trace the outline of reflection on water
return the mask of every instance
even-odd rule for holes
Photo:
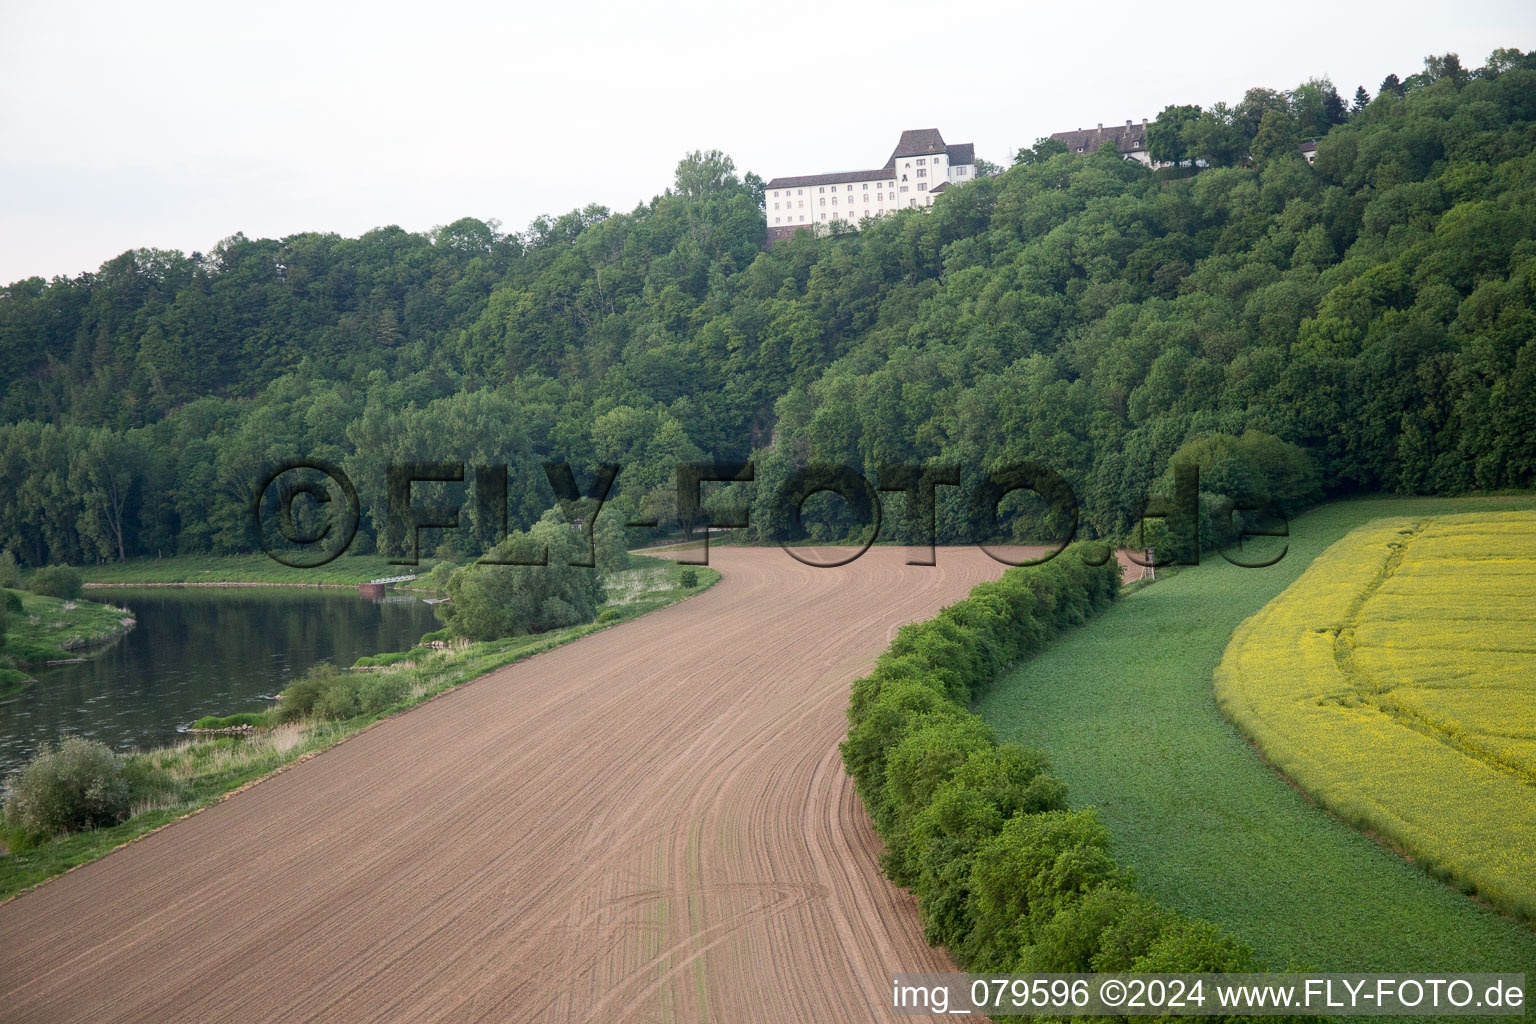
[[[116,644],[85,663],[38,671],[38,682],[0,701],[0,774],[26,761],[39,745],[73,733],[97,738],[120,750],[170,743],[177,738],[177,729],[205,715],[261,710],[290,679],[322,660],[349,666],[359,656],[406,649],[439,625],[430,606],[411,595],[393,595],[370,601],[349,590],[258,588],[117,588],[92,591],[86,596],[131,609],[138,625]]]

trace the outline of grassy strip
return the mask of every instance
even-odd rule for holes
[[[1532,598],[1536,596],[1536,514],[1500,513],[1423,519],[1387,518],[1357,529],[1327,549],[1296,582],[1237,629],[1216,672],[1216,694],[1221,706],[1272,763],[1333,813],[1384,838],[1435,874],[1526,921],[1536,921],[1536,798],[1532,794],[1530,680],[1536,677],[1536,658],[1517,640],[1530,626]]]
[[[843,761],[886,848],[881,864],[894,882],[909,887],[917,897],[927,941],[944,946],[971,972],[1253,971],[1260,968],[1250,949],[1213,925],[1177,914],[1134,891],[1134,877],[1113,860],[1109,833],[1091,810],[1067,810],[1065,788],[1037,752],[1002,743],[966,705],[995,682],[1000,670],[1047,647],[1054,636],[1099,614],[1119,596],[1120,566],[1113,560],[1087,565],[1088,545],[1074,545],[1046,565],[1011,569],[928,621],[902,628],[871,674],[853,684],[849,708],[850,731],[842,747]]]
[[[23,611],[12,614],[4,645],[0,650],[0,665],[15,668],[44,665],[48,662],[80,657],[83,652],[116,639],[133,627],[131,612],[107,604],[85,600],[62,600],[21,591],[9,591],[22,599]]]
[[[136,785],[134,815],[120,825],[63,836],[31,847],[19,847],[0,859],[0,899],[7,899],[51,877],[95,859],[166,824],[209,805],[313,753],[324,750],[380,720],[421,704],[453,687],[513,663],[701,593],[722,578],[717,570],[697,567],[698,587],[688,591],[675,584],[678,570],[663,563],[627,569],[603,611],[615,611],[604,622],[583,624],[543,634],[454,646],[442,650],[416,649],[413,657],[378,670],[403,675],[408,696],[388,709],[342,721],[309,721],[285,725],[253,735],[204,738],[129,755],[128,770]]]
[[[435,562],[425,557],[418,566],[395,565],[380,555],[345,555],[317,568],[301,569],[285,566],[260,553],[223,556],[178,556],[158,559],[145,557],[93,566],[76,567],[87,586],[217,583],[244,583],[353,586],[374,579],[405,575],[424,575]]]
[[[1003,737],[1044,749],[1079,803],[1093,804],[1116,838],[1117,856],[1136,868],[1142,889],[1172,907],[1226,925],[1271,963],[1303,962],[1327,971],[1536,971],[1536,934],[1472,902],[1319,809],[1266,765],[1216,707],[1212,676],[1235,628],[1293,582],[1326,547],[1367,521],[1388,516],[1423,516],[1486,510],[1536,508],[1536,495],[1506,498],[1361,500],[1327,506],[1292,522],[1287,557],[1269,569],[1240,569],[1216,558],[1169,576],[1108,610],[1093,626],[1067,635],[980,700],[976,710]]]

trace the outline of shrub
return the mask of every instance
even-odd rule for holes
[[[685,568],[680,571],[678,578],[680,585],[685,589],[691,590],[697,587],[699,583],[699,578],[696,570],[689,568]]]
[[[83,581],[78,572],[68,566],[56,565],[43,568],[33,573],[27,584],[29,590],[37,594],[67,600],[79,598],[83,590]]]
[[[1057,811],[1014,817],[978,851],[970,882],[970,912],[974,927],[969,950],[982,970],[1010,970],[1037,930],[1100,885],[1124,883],[1125,875],[1109,854],[1110,835],[1091,810]]]
[[[7,611],[17,615],[22,614],[24,610],[21,595],[14,590],[6,590],[4,593],[4,606]]]
[[[457,567],[452,562],[442,561],[432,566],[427,576],[427,585],[431,590],[439,592],[446,591],[449,580]]]
[[[542,562],[548,564],[471,564],[454,571],[446,588],[452,602],[449,628],[456,636],[471,640],[490,640],[544,632],[594,619],[603,592],[597,570],[577,565],[591,553],[559,511],[550,510],[525,533],[514,533],[493,550],[492,555],[499,563]]]
[[[20,587],[20,570],[10,550],[0,551],[0,588],[9,588],[14,589]]]
[[[604,624],[617,621],[622,617],[622,612],[616,608],[608,608],[600,612],[596,621],[600,624]]]
[[[327,662],[315,667],[284,690],[282,700],[273,711],[274,720],[280,723],[304,720],[340,720],[380,713],[401,702],[409,695],[410,682],[401,673],[368,673],[344,671]]]
[[[10,613],[8,602],[0,605],[0,648],[3,648],[5,644],[5,635],[9,625]]]
[[[1251,948],[1207,921],[1180,920],[1164,929],[1145,954],[1137,959],[1131,967],[1136,971],[1162,973],[1248,973],[1257,969]]]
[[[128,817],[130,806],[130,786],[124,772],[124,760],[100,742],[79,737],[67,737],[57,748],[45,745],[28,764],[11,776],[11,793],[5,807],[7,826],[32,835],[45,836],[114,824]]]

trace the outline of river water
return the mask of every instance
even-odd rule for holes
[[[72,733],[97,738],[120,751],[175,742],[179,728],[205,715],[262,710],[290,680],[321,660],[349,666],[359,656],[409,649],[425,633],[440,627],[431,607],[413,596],[392,593],[381,599],[365,599],[352,590],[264,588],[106,588],[88,591],[86,597],[130,609],[138,625],[113,645],[83,663],[35,671],[38,682],[0,700],[0,777],[26,761],[40,745]]]

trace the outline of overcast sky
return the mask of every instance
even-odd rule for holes
[[[765,177],[881,166],[903,128],[938,127],[949,142],[975,141],[978,154],[997,162],[1050,132],[1151,117],[1169,102],[1235,101],[1252,84],[1286,89],[1311,76],[1330,75],[1343,93],[1419,69],[1425,53],[1455,51],[1475,67],[1497,46],[1536,47],[1536,3],[1499,0],[1369,3],[1058,4],[861,1],[849,3],[392,3],[324,4],[271,0],[243,14],[211,2],[0,0],[0,282],[90,270],[128,248],[206,250],[237,230],[255,238],[313,230],[354,235],[385,223],[420,231],[470,214],[520,231],[534,217],[592,203],[626,211],[668,186],[676,161],[691,148],[718,148]]]

